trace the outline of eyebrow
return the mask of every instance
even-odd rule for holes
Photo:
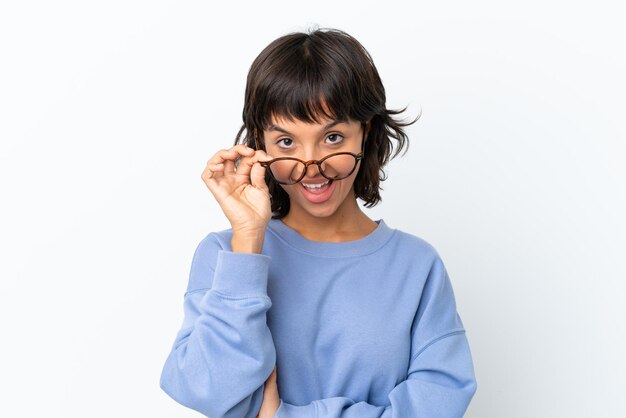
[[[328,124],[321,129],[321,131],[324,131],[329,129],[338,124],[343,123],[347,123],[347,120],[341,119],[332,122]],[[283,128],[279,126],[272,124],[268,129],[268,131],[278,131],[287,134],[292,135],[292,134]]]

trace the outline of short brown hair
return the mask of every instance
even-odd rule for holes
[[[372,207],[380,201],[380,182],[387,178],[383,168],[389,160],[393,146],[391,138],[397,140],[397,147],[392,159],[406,146],[408,151],[408,138],[403,128],[416,122],[422,113],[410,122],[401,122],[392,117],[405,111],[406,107],[399,110],[387,110],[385,90],[377,70],[369,53],[356,39],[341,30],[328,28],[319,28],[309,32],[293,32],[278,38],[269,44],[254,60],[248,73],[242,118],[243,124],[236,136],[234,144],[244,143],[251,148],[256,148],[254,135],[255,129],[259,132],[259,142],[264,150],[263,130],[270,125],[272,116],[280,116],[289,120],[297,119],[310,123],[319,123],[319,114],[334,119],[351,119],[365,123],[370,120],[370,127],[365,145],[364,158],[361,162],[354,184],[355,195],[365,202],[365,207]],[[289,196],[267,171],[266,178],[271,196],[272,218],[283,218],[290,210]],[[246,133],[242,140],[244,129]]]

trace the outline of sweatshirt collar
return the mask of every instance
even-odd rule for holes
[[[366,236],[356,240],[341,242],[322,242],[309,240],[287,225],[280,219],[271,218],[268,224],[268,229],[285,242],[292,247],[298,250],[315,256],[336,258],[366,255],[376,251],[389,241],[395,230],[389,227],[382,218],[375,221],[378,225],[375,230],[370,233]]]

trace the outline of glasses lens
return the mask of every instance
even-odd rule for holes
[[[325,176],[333,180],[342,179],[349,176],[355,168],[357,160],[350,154],[339,154],[330,157],[324,160],[321,165],[321,170]]]
[[[299,161],[290,159],[284,159],[275,161],[270,165],[270,169],[274,178],[280,183],[287,184],[294,184],[302,175],[305,169],[305,164]]]

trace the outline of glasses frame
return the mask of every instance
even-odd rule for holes
[[[278,184],[289,185],[297,184],[306,176],[309,166],[314,165],[318,165],[318,170],[322,176],[330,180],[341,180],[351,175],[354,171],[359,161],[364,159],[365,131],[366,123],[361,122],[363,133],[361,151],[356,154],[352,152],[347,152],[347,151],[328,154],[320,160],[312,160],[306,161],[293,157],[278,157],[269,161],[259,162],[261,166],[268,168],[267,172],[269,172],[272,177]],[[321,169],[321,164],[327,159],[336,155],[352,155],[355,159],[355,163],[353,168],[346,176],[339,179],[334,179],[326,176]],[[276,179],[271,171],[270,166],[274,162],[280,160],[295,160],[305,165],[303,172],[299,179],[294,182],[288,183],[281,182]],[[255,127],[254,133],[256,149],[259,151],[260,147],[257,130]]]

